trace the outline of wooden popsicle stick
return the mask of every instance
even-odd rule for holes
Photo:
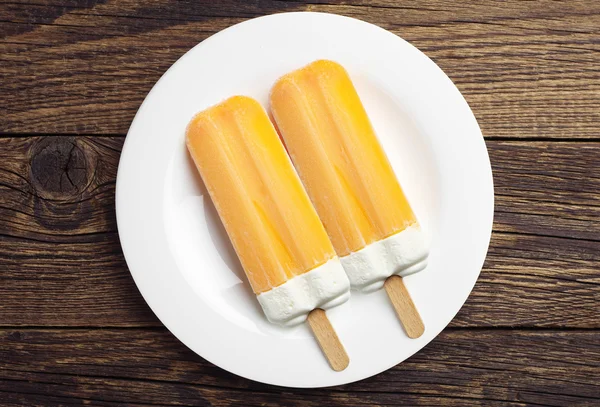
[[[338,336],[330,322],[324,310],[317,308],[310,312],[308,316],[308,322],[321,349],[328,361],[332,369],[336,371],[343,371],[349,364],[349,358]]]
[[[421,336],[424,332],[425,327],[417,309],[416,308],[409,293],[404,284],[401,276],[393,275],[386,280],[384,286],[398,317],[406,332],[409,338],[415,339]]]

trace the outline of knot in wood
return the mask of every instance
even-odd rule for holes
[[[46,137],[33,148],[31,162],[31,177],[37,193],[45,199],[65,200],[79,195],[88,186],[88,165],[85,154],[74,137],[64,137]]]

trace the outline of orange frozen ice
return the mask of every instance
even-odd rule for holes
[[[249,280],[269,320],[275,323],[289,325],[303,322],[310,311],[316,307],[325,308],[345,301],[348,296],[349,284],[326,232],[284,149],[274,128],[262,106],[256,100],[243,96],[235,96],[196,115],[188,126],[186,134],[187,147],[199,171]]]
[[[406,275],[423,269],[426,264],[428,249],[419,224],[411,207],[376,136],[366,112],[346,70],[335,61],[319,60],[280,78],[273,87],[270,98],[271,110],[289,153],[346,270],[353,288],[370,291],[380,288],[387,277],[393,274]]]

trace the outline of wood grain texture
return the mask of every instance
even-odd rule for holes
[[[119,156],[124,139],[116,138],[39,137],[0,138],[0,227],[0,234],[42,242],[82,242],[104,233],[117,233],[114,208],[114,193]]]
[[[36,137],[4,137],[0,141],[0,232],[13,237],[53,242],[85,240],[85,235],[117,231],[114,210],[114,190],[118,161],[124,139],[117,137],[98,137],[42,136]],[[487,145],[493,169],[495,189],[495,230],[503,232],[599,241],[600,235],[600,193],[600,142],[546,142],[488,141]]]
[[[531,143],[521,142],[488,142],[488,149],[493,170],[495,195],[495,230],[513,233],[524,233],[596,241],[600,241],[600,163],[600,143],[580,143],[558,142]]]
[[[36,405],[77,404],[84,400],[95,405],[122,405],[247,406],[370,406],[374,405],[457,406],[487,405],[494,406],[544,405],[549,406],[593,406],[600,393],[600,333],[581,331],[545,331],[539,332],[506,330],[446,331],[420,352],[405,362],[378,376],[353,384],[326,389],[294,390],[265,385],[246,380],[215,367],[182,345],[167,330],[35,330],[0,330],[0,395],[16,405]]]
[[[0,3],[0,314],[0,406],[343,406],[600,406],[600,122],[600,1],[475,1],[426,0],[419,3],[393,0],[236,1],[30,0],[23,2],[11,0]],[[278,388],[245,380],[215,367],[179,343],[153,315],[133,283],[120,248],[114,210],[115,179],[123,138],[142,100],[164,71],[190,48],[219,30],[253,17],[283,11],[325,11],[355,17],[376,24],[408,40],[436,62],[456,84],[473,109],[486,139],[494,173],[496,213],[490,250],[481,275],[469,299],[449,327],[419,353],[389,371],[354,384],[327,389],[298,390]]]
[[[343,371],[348,367],[350,360],[348,355],[334,328],[330,322],[325,311],[322,309],[316,308],[308,314],[307,322],[309,325],[318,344],[329,363],[330,367],[337,372]]]
[[[61,325],[127,326],[132,324],[159,325],[158,321],[144,302],[127,270],[118,238],[114,206],[116,174],[119,156],[123,142],[122,138],[26,137],[0,139],[0,305],[0,325]]]
[[[384,284],[385,290],[398,318],[400,321],[404,330],[408,337],[414,339],[418,338],[424,333],[425,327],[420,315],[411,297],[409,292],[405,286],[402,277],[393,275],[386,280]]]
[[[587,0],[522,2],[517,0],[499,3],[490,1],[471,2],[427,1],[416,4],[393,1],[321,1],[308,3],[296,1],[230,1],[140,2],[132,0],[100,2],[92,1],[73,1],[53,2],[38,0],[25,3],[1,3],[0,10],[3,22],[1,30],[2,86],[4,97],[0,119],[0,133],[125,134],[138,107],[151,87],[167,68],[189,49],[212,34],[233,24],[255,16],[284,11],[322,11],[356,17],[381,26],[405,38],[430,56],[455,82],[473,109],[486,136],[509,138],[597,138],[600,117],[600,3]]]
[[[138,292],[128,272],[119,244],[114,211],[114,189],[118,159],[123,139],[111,137],[8,137],[0,139],[0,270],[0,325],[12,326],[160,326]],[[600,328],[600,276],[597,271],[600,260],[600,225],[592,220],[600,218],[600,180],[597,176],[600,143],[513,142],[487,141],[494,169],[497,197],[495,230],[482,274],[466,304],[452,323],[456,327],[507,326]]]

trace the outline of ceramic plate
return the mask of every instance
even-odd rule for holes
[[[118,171],[116,202],[118,227],[123,250],[131,273],[144,298],[166,327],[182,342],[205,359],[237,375],[265,383],[297,387],[319,387],[343,384],[370,377],[403,361],[436,337],[462,307],[478,277],[488,249],[493,217],[493,182],[488,154],[476,119],[459,91],[435,63],[410,44],[382,28],[352,18],[320,13],[284,13],[253,19],[231,27],[203,41],[178,60],[154,86],[137,113],[126,138]],[[347,68],[403,187],[432,242],[428,269],[404,279],[427,328],[422,338],[410,340],[403,331],[383,290],[369,295],[354,294],[348,303],[327,312],[352,360],[344,372],[332,372],[306,325],[286,329],[269,324],[261,312],[207,192],[184,147],[184,131],[192,115],[230,96],[240,94],[254,97],[266,106],[269,89],[279,76],[320,58],[335,60]]]

